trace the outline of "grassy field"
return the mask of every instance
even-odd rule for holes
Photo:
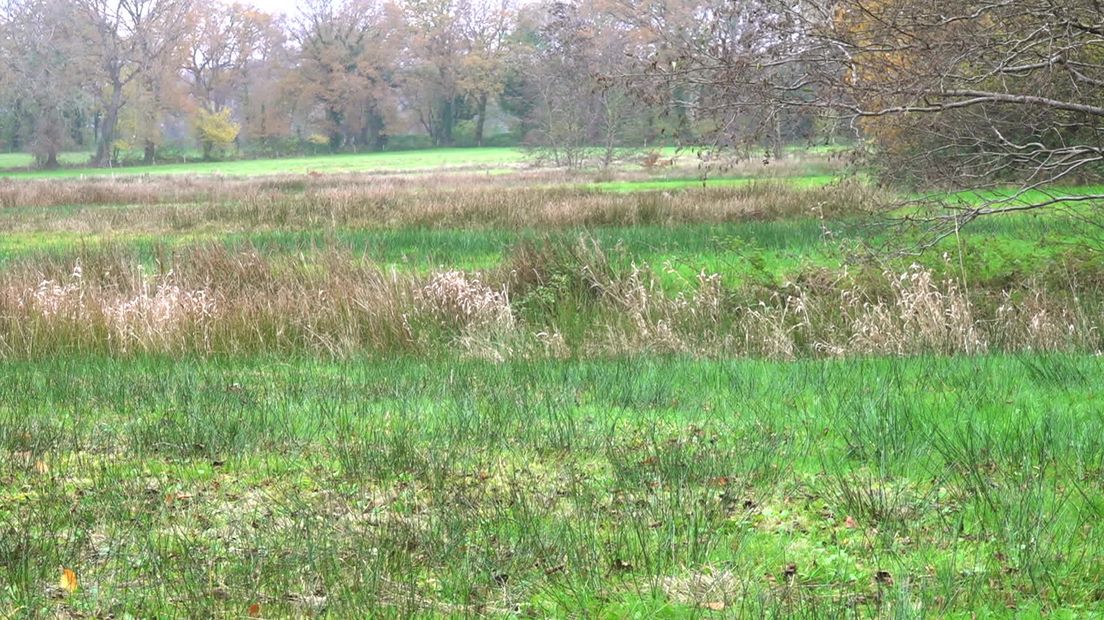
[[[769,614],[832,617],[847,615],[928,616],[971,612],[983,616],[1099,609],[1102,551],[1100,469],[1104,450],[1098,356],[1031,356],[777,363],[664,359],[518,363],[387,361],[94,359],[80,357],[9,365],[0,379],[2,444],[6,451],[0,563],[9,613],[61,608],[76,614],[215,617],[296,615],[519,615],[527,617],[680,617]],[[62,598],[56,585],[59,565],[76,570],[80,588]]]
[[[31,169],[34,165],[34,158],[30,154],[24,153],[0,153],[0,170],[9,170],[19,168]],[[59,155],[59,163],[68,166],[78,166],[87,163],[91,157],[92,153],[82,152],[70,152]]]
[[[1104,272],[1098,233],[1076,210],[982,220],[918,257],[870,250],[922,241],[872,224],[896,196],[858,180],[842,181],[830,148],[771,164],[733,162],[704,185],[692,163],[651,172],[631,163],[602,173],[528,169],[515,151],[486,149],[230,163],[216,177],[193,165],[162,176],[81,177],[76,169],[0,183],[0,508],[0,617],[806,617],[1084,617],[1104,613],[1104,425],[1103,358]]]
[[[0,154],[0,178],[39,179],[95,177],[186,175],[258,176],[288,174],[329,174],[375,172],[388,173],[458,169],[476,169],[487,173],[502,174],[535,164],[537,154],[513,147],[480,147],[476,148],[448,148],[277,158],[160,164],[149,166],[134,165],[111,168],[92,168],[84,166],[90,158],[90,153],[65,153],[58,158],[63,167],[56,170],[33,170],[33,157],[22,153]],[[672,159],[681,166],[690,166],[710,159],[698,160],[698,149],[690,148],[660,147],[648,151],[657,153],[667,160]],[[796,148],[787,155],[791,158],[825,157],[839,151],[838,147]],[[695,179],[650,180],[642,189],[674,189],[694,185]],[[724,184],[749,178],[728,179],[721,171],[705,184]],[[819,184],[827,181],[830,177],[813,175],[806,183]],[[642,155],[630,152],[624,157],[628,160],[640,159]],[[615,183],[606,183],[612,190],[624,189]],[[672,168],[669,164],[658,171]]]
[[[376,153],[332,155],[275,159],[235,160],[223,162],[203,162],[110,168],[65,167],[55,170],[40,170],[10,171],[1,175],[5,177],[41,179],[98,176],[143,175],[215,175],[248,176],[282,174],[336,173],[370,171],[404,171],[453,167],[483,167],[494,168],[507,167],[521,163],[525,155],[520,149],[487,147],[465,149],[433,149]],[[0,168],[11,168],[30,165],[30,161],[25,158],[19,159],[14,154],[0,159]]]

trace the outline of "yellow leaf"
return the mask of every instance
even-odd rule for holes
[[[722,601],[715,601],[713,602],[706,602],[701,605],[705,608],[714,611],[722,611],[726,609],[726,604]]]
[[[73,570],[63,567],[59,581],[59,586],[65,591],[70,593],[75,592],[78,588],[78,580],[76,574]]]

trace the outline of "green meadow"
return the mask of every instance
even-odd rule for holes
[[[1099,357],[1087,354],[781,363],[645,358],[583,362],[474,362],[397,359],[331,363],[302,359],[193,360],[76,358],[7,364],[0,378],[0,443],[7,453],[0,543],[7,614],[61,607],[71,614],[213,617],[245,616],[257,604],[265,617],[378,614],[383,616],[670,617],[790,615],[817,617],[904,615],[1077,616],[1099,610],[1102,552],[1100,470],[1103,454]],[[81,587],[59,602],[57,566],[75,567]]]
[[[608,172],[531,172],[520,150],[489,148],[157,166],[112,181],[113,170],[10,172],[0,197],[0,520],[0,617],[52,617],[1071,618],[1104,614],[1104,361],[1099,324],[1104,285],[1097,230],[1079,209],[981,219],[916,256],[922,231],[877,225],[881,195],[864,182],[839,182],[841,173],[817,152],[768,171],[748,168],[703,176],[692,166],[652,172],[630,163]]]
[[[525,155],[519,149],[504,147],[485,147],[462,149],[430,149],[376,153],[327,155],[273,159],[259,159],[161,164],[149,166],[126,166],[115,168],[90,168],[74,165],[87,159],[87,154],[69,154],[61,160],[65,164],[75,164],[55,170],[10,170],[1,176],[11,178],[36,179],[131,175],[216,175],[249,176],[276,174],[342,173],[368,171],[402,171],[476,166],[493,167],[514,165],[523,161]],[[10,154],[0,158],[0,168],[28,167],[33,162],[24,155]]]

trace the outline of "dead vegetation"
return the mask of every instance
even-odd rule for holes
[[[47,198],[26,199],[31,204],[81,204],[61,211],[50,208],[0,208],[0,219],[11,232],[58,232],[88,234],[123,232],[154,234],[197,232],[241,228],[277,230],[443,228],[487,229],[570,228],[600,226],[669,225],[775,219],[837,217],[871,210],[880,203],[878,191],[852,182],[817,188],[793,187],[783,179],[687,190],[612,192],[586,185],[520,187],[494,183],[472,184],[458,190],[447,186],[409,187],[401,183],[310,184],[297,191],[255,184],[218,183],[196,193],[187,182],[162,188],[136,186],[135,193],[110,207],[96,201],[96,187],[63,189]]]
[[[992,351],[1072,349],[1094,351],[1101,347],[1097,310],[1074,290],[1056,291],[1029,284],[1017,291],[966,291],[960,283],[917,265],[904,272],[844,271],[824,286],[791,283],[779,290],[725,287],[719,275],[703,272],[678,293],[663,290],[654,274],[642,267],[618,268],[596,242],[581,240],[571,247],[545,250],[522,248],[501,268],[484,273],[443,270],[421,275],[386,269],[334,249],[291,258],[267,257],[255,249],[232,250],[220,245],[194,247],[155,269],[145,268],[131,251],[121,248],[90,249],[65,259],[31,259],[0,272],[0,356],[21,358],[75,351],[211,354],[298,353],[338,357],[366,354],[466,355],[500,360],[518,357],[596,357],[650,353],[701,356],[750,356],[779,359],[865,355],[976,354]]]

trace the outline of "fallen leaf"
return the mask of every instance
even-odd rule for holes
[[[852,529],[857,527],[857,523],[854,518],[848,515],[845,520],[845,526]]]
[[[176,493],[168,493],[165,497],[165,502],[167,506],[171,507],[177,502],[187,502],[193,499],[194,495],[189,493],[178,492]]]
[[[722,611],[726,608],[726,604],[722,601],[714,601],[712,602],[706,602],[701,605],[704,608],[715,611]]]
[[[612,570],[621,572],[622,571],[630,571],[634,568],[632,564],[622,559],[618,558],[613,561],[611,567]]]
[[[49,468],[45,461],[41,460],[35,461],[34,467],[35,471],[39,474],[44,475],[49,472]]]
[[[259,603],[253,603],[248,607],[247,611],[248,617],[252,618],[256,618],[260,617],[261,607]]]
[[[76,574],[73,570],[66,568],[62,568],[61,575],[59,581],[59,587],[65,591],[71,593],[75,592],[78,588],[78,580]]]

